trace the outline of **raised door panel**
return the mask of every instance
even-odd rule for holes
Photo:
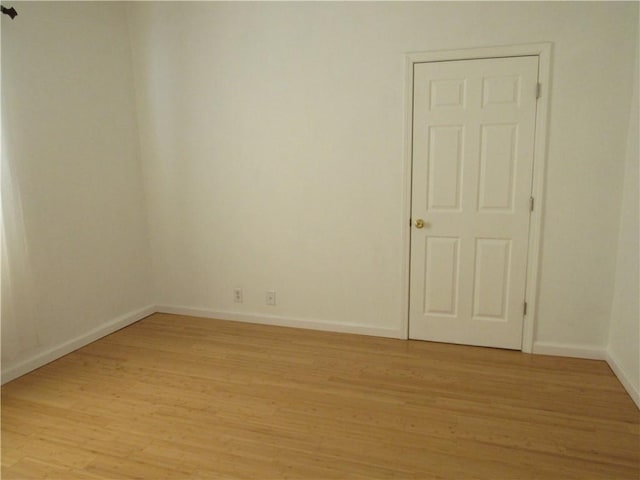
[[[459,266],[459,239],[450,237],[425,237],[425,264],[424,268],[425,276],[425,286],[430,286],[424,293],[424,313],[433,315],[446,316],[455,316],[457,307]]]
[[[428,177],[427,200],[427,210],[459,210],[461,206],[461,183],[463,140],[463,127],[459,125],[453,126],[434,126],[429,128],[428,143],[427,172]]]

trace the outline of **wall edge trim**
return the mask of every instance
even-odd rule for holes
[[[205,308],[170,305],[159,305],[155,307],[157,313],[161,313],[183,315],[256,324],[279,326],[342,333],[346,333],[389,338],[405,339],[402,327],[396,328],[373,327],[342,322],[332,322],[320,320],[306,319],[256,313],[244,313],[213,310]]]
[[[534,354],[543,355],[562,356],[567,357],[598,360],[606,360],[606,351],[604,347],[596,345],[562,344],[563,343],[545,342],[534,342],[532,353]]]
[[[605,354],[607,363],[640,411],[640,390],[633,385],[626,373],[620,364],[610,352],[606,350]]]
[[[69,340],[40,352],[34,354],[28,358],[8,367],[3,366],[1,373],[1,383],[4,384],[30,372],[85,346],[116,331],[128,326],[156,312],[155,308],[152,304],[143,308],[131,311],[121,315],[89,331]]]
[[[403,327],[395,328],[371,327],[350,323],[300,319],[289,317],[251,313],[241,313],[192,307],[167,305],[151,305],[119,316],[114,319],[75,338],[36,354],[16,364],[1,370],[1,384],[6,383],[28,373],[112,333],[156,313],[183,315],[240,322],[334,332],[402,339],[406,339]],[[640,410],[640,392],[629,379],[624,370],[609,351],[598,345],[586,345],[564,344],[549,342],[535,342],[533,346],[533,354],[571,357],[606,361],[617,378]]]

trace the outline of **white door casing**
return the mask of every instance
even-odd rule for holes
[[[530,206],[535,138],[538,73],[538,56],[533,56],[414,63],[413,82],[412,181],[411,216],[413,221],[424,219],[424,228],[411,227],[409,338],[517,349],[521,349],[528,251]]]

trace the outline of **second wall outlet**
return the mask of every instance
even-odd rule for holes
[[[276,305],[276,294],[275,290],[271,290],[266,292],[266,304],[269,305]]]
[[[242,303],[243,301],[243,293],[241,288],[235,288],[233,291],[234,302],[237,303]]]

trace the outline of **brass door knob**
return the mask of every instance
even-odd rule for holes
[[[422,219],[416,219],[414,224],[416,228],[421,229],[425,227],[425,221]]]

